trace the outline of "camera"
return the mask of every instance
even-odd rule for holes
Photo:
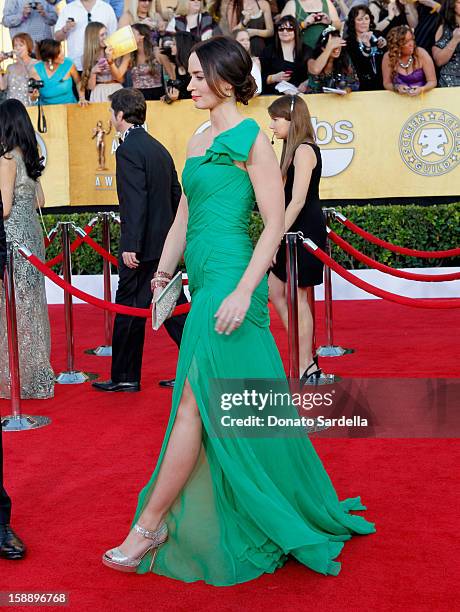
[[[181,86],[182,85],[180,80],[169,79],[166,85],[166,90],[169,91],[167,90],[175,89],[180,90]],[[162,97],[162,101],[166,103],[167,104],[171,104],[175,101],[169,97],[168,93],[167,93]]]
[[[29,5],[32,10],[36,10],[38,5],[38,2],[32,1],[34,2],[30,2]]]
[[[373,34],[372,34],[369,40],[370,40],[370,44],[375,46],[376,44],[377,46],[378,38]]]
[[[314,16],[314,20],[317,22],[321,21],[323,17],[324,16],[320,13],[315,13]]]
[[[6,52],[0,52],[0,55],[3,55],[3,58],[6,59],[12,59],[14,57],[14,53],[13,51],[10,51]]]
[[[28,81],[28,89],[29,93],[31,93],[35,90],[37,89],[38,90],[44,86],[44,82],[42,80],[38,80],[31,77]]]

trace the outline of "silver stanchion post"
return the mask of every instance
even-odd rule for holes
[[[108,310],[104,308],[104,336],[105,344],[101,345],[96,348],[85,350],[86,353],[98,356],[112,356],[112,348],[111,344],[112,338],[112,313]],[[106,251],[110,253],[110,221],[113,217],[112,212],[103,212],[98,214],[102,221],[102,246]],[[111,262],[103,258],[103,278],[104,300],[108,302],[112,302],[111,289]]]
[[[315,291],[315,287],[307,287],[307,299],[313,322],[312,345],[312,356],[320,355],[316,348],[317,344],[316,339],[316,314]],[[314,374],[308,377],[305,385],[314,385],[312,386],[332,384],[341,380],[339,376],[332,374],[327,374],[322,371],[318,379]]]
[[[332,273],[329,266],[324,266],[324,287],[325,309],[325,318],[326,340],[327,344],[318,348],[317,355],[324,357],[336,357],[348,354],[353,353],[355,349],[344,348],[334,344],[333,321],[333,305],[332,282]],[[331,220],[333,219],[334,208],[324,208],[323,210],[326,220],[327,227],[330,227]],[[332,256],[331,242],[328,236],[326,244],[326,251],[329,256]]]
[[[97,378],[96,374],[82,372],[75,369],[74,360],[74,336],[73,313],[73,302],[72,295],[64,290],[65,327],[66,331],[67,359],[67,371],[59,373],[55,381],[60,384],[80,384]],[[72,283],[71,266],[70,235],[69,231],[72,226],[72,222],[60,222],[59,225],[61,227],[63,259],[63,276],[65,281],[70,284]]]
[[[298,320],[298,296],[297,292],[298,284],[297,253],[297,233],[289,232],[286,235],[286,251],[287,285],[288,309],[288,347],[289,369],[289,380],[294,381],[299,380],[299,343]]]
[[[15,295],[14,276],[14,264],[12,243],[8,243],[7,248],[7,261],[4,273],[4,280],[6,311],[10,381],[10,394],[12,414],[1,418],[2,431],[18,431],[32,429],[44,426],[50,424],[52,420],[47,417],[25,415],[21,413],[21,403],[20,390],[21,392],[17,324]]]

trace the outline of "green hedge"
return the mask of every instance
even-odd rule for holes
[[[373,205],[361,206],[351,205],[337,208],[354,223],[381,238],[398,245],[424,250],[445,250],[460,245],[460,203],[428,206],[405,205],[377,206]],[[334,222],[333,229],[360,250],[378,261],[394,267],[452,266],[460,266],[460,258],[430,260],[401,256],[375,246],[349,231],[338,222]],[[84,243],[72,256],[73,274],[97,274],[102,272],[102,258]],[[95,213],[81,213],[83,214],[57,215],[45,214],[44,219],[48,231],[60,220],[69,220],[83,228]],[[333,257],[345,267],[349,269],[365,267],[334,245],[333,250]],[[257,240],[262,228],[262,222],[260,216],[254,212],[249,230],[253,241]],[[119,226],[111,223],[112,252],[118,253]],[[47,259],[51,258],[60,251],[60,242],[58,236],[47,250]],[[101,243],[101,225],[97,224],[91,235],[97,242]]]

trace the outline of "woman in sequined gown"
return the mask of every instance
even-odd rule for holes
[[[43,259],[45,254],[42,234],[35,208],[44,204],[43,193],[38,179],[43,169],[39,156],[34,130],[24,105],[18,100],[10,99],[0,104],[0,189],[7,242],[19,243]],[[14,267],[21,389],[21,397],[27,399],[35,398],[42,399],[54,397],[54,374],[50,364],[50,332],[44,281],[43,276],[15,250]],[[0,295],[0,397],[9,397],[9,378],[8,349],[4,290]]]
[[[12,41],[15,59],[16,61],[8,65],[4,75],[0,75],[0,90],[6,91],[6,99],[16,99],[21,101],[26,107],[32,103],[29,94],[28,82],[31,77],[31,71],[37,60],[31,57],[33,50],[33,42],[30,36],[26,33],[19,33],[13,37]],[[6,59],[5,55],[0,54],[0,61]]]

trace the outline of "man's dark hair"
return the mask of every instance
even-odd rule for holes
[[[128,123],[136,125],[141,125],[145,122],[146,116],[146,103],[143,93],[137,89],[131,88],[124,88],[116,91],[108,97],[115,115],[122,111],[124,120]]]

